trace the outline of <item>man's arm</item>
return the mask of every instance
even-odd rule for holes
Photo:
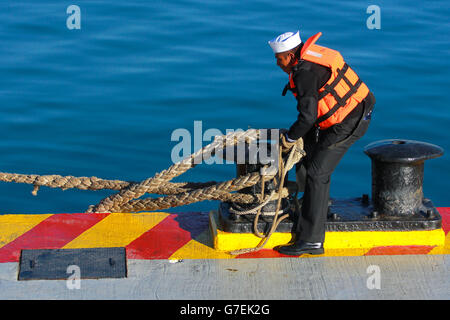
[[[297,108],[299,112],[297,120],[292,124],[287,134],[287,138],[291,140],[296,140],[304,136],[313,126],[317,118],[317,112],[319,81],[317,76],[311,71],[302,69],[297,72],[294,78],[295,84],[298,90],[297,101],[298,101]]]

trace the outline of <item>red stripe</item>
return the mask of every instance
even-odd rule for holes
[[[437,208],[437,209],[441,215],[442,219],[442,227],[446,235],[450,230],[450,208]]]
[[[5,262],[15,262],[19,261],[20,253],[22,249],[59,249],[107,216],[109,213],[92,214],[80,213],[74,214],[54,214],[41,222],[33,228],[20,236],[11,242],[0,248],[0,263]]]
[[[189,241],[192,239],[190,232],[181,228],[180,227],[178,221],[175,221],[177,214],[171,214],[154,227],[129,244],[126,248],[128,259],[167,259],[175,252]]]
[[[236,258],[273,258],[288,257],[292,257],[290,256],[284,255],[275,250],[269,249],[261,249],[261,250],[254,252],[246,253],[238,255]]]
[[[427,254],[436,246],[384,246],[380,247],[375,247],[370,249],[365,255],[398,255],[421,254]]]

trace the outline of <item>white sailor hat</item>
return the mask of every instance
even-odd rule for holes
[[[292,49],[296,47],[300,44],[301,44],[301,39],[299,33],[299,31],[295,32],[297,33],[292,32],[288,32],[284,33],[269,41],[268,43],[271,47],[274,53],[278,53],[287,51]]]

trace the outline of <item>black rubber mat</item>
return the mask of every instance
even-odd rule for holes
[[[18,280],[46,280],[67,279],[72,276],[76,275],[80,279],[122,278],[127,277],[126,252],[125,248],[118,247],[112,248],[94,248],[72,249],[50,249],[22,250],[20,259]]]

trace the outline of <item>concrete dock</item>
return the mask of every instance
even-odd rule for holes
[[[361,299],[450,299],[450,234],[450,208],[437,208],[442,215],[445,246],[439,247],[414,245],[408,246],[389,246],[366,248],[349,248],[341,250],[326,250],[325,254],[320,256],[292,257],[284,256],[271,249],[264,249],[257,252],[234,256],[214,249],[212,236],[208,226],[208,213],[197,212],[178,214],[157,213],[115,214],[0,215],[0,299],[129,299],[234,300]],[[48,249],[103,248],[122,247],[126,248],[127,277],[118,279],[80,279],[76,286],[71,278],[59,280],[36,280],[18,281],[20,250]]]
[[[336,299],[416,299],[420,300],[437,299],[450,299],[450,255],[409,255],[393,256],[386,256],[340,257],[322,257],[303,259],[294,258],[242,259],[197,259],[177,261],[165,260],[128,260],[128,278],[116,279],[81,280],[79,289],[71,287],[66,280],[45,280],[17,281],[18,263],[0,263],[0,299],[155,299],[170,300],[174,299],[189,300],[259,300]],[[370,278],[374,276],[373,266],[379,267],[379,289]]]

